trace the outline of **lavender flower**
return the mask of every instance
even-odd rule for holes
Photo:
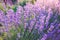
[[[15,14],[15,18],[16,16],[15,21],[18,25],[19,24],[23,22],[22,18],[23,16],[23,8],[20,6],[19,5]]]
[[[7,15],[5,16],[7,16],[9,21],[11,21],[8,23],[11,23],[9,24],[14,23],[14,18],[15,14],[12,9],[11,9],[7,11]],[[12,25],[13,25],[14,24],[12,24]]]

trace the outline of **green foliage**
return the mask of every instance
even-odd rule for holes
[[[13,28],[9,31],[10,33],[9,32],[10,37],[8,36],[7,35],[7,40],[16,40],[17,36],[17,33],[21,32],[21,34],[24,30],[22,26],[23,25],[19,26],[19,27],[15,29]]]
[[[58,20],[60,23],[60,15],[58,15]]]
[[[13,5],[12,8],[14,11],[15,13],[17,9],[17,6]]]
[[[20,25],[19,27],[15,29],[13,27],[10,31],[8,36],[7,34],[7,40],[16,40],[18,38],[18,40],[38,40],[38,38],[42,37],[42,34],[40,33],[38,33],[38,29],[32,28],[32,30],[30,32],[28,28],[26,28],[25,31],[23,25]],[[20,33],[20,36],[19,39],[17,35],[17,34]],[[9,38],[9,36],[10,36],[10,37]]]
[[[22,7],[26,5],[26,1],[24,1],[18,4],[22,6]]]

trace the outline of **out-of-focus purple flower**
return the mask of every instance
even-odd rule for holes
[[[9,23],[13,23],[15,14],[12,9],[11,9],[7,11],[7,15],[5,16],[7,16],[9,21],[11,22]]]
[[[12,5],[17,3],[17,0],[3,0],[6,5],[9,4],[7,5]]]
[[[3,12],[3,11],[0,10],[0,14],[1,18],[0,16],[0,21],[4,21],[4,16],[5,16]]]
[[[41,40],[46,40],[47,36],[47,34],[44,34]]]
[[[56,38],[55,40],[60,40],[60,37],[59,39],[60,35],[60,33]]]
[[[17,10],[15,14],[15,18],[16,16],[15,21],[18,25],[19,24],[24,20],[22,20],[23,14],[23,7],[19,6],[18,5]]]
[[[4,26],[4,29],[1,30],[6,30],[8,29],[8,24],[6,20],[6,15],[2,12],[4,11],[0,11],[0,17],[1,15],[0,20],[0,22],[3,28]],[[7,18],[7,20],[8,20],[8,19]],[[5,28],[6,28],[7,29],[5,29]]]

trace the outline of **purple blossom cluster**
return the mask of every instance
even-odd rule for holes
[[[43,7],[42,8],[38,6],[30,4],[26,4],[28,5],[24,6],[25,11],[24,9],[25,13],[24,14],[25,28],[29,28],[30,31],[34,28],[39,30],[40,33],[42,30],[43,33],[41,34],[44,34],[42,38],[43,39],[38,39],[41,40],[60,40],[59,36],[60,38],[60,24],[59,26],[60,23],[58,19],[58,17],[59,13],[57,9],[54,9],[54,10],[50,8],[46,9],[47,8]]]
[[[11,9],[9,9],[6,13],[6,14],[2,11],[0,9],[0,17],[1,15],[0,19],[0,23],[3,27],[4,25],[5,30],[8,31],[8,29],[12,27],[13,26],[18,26],[21,22],[20,18],[21,19],[22,10],[23,11],[21,6],[18,6],[17,11],[15,12]]]

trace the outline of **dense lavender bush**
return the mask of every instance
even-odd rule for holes
[[[0,16],[0,22],[3,27],[6,27],[3,29],[6,29],[2,32],[6,31],[4,32],[7,32],[7,35],[5,39],[8,40],[60,40],[59,36],[60,38],[60,15],[58,14],[59,12],[55,10],[53,10],[50,8],[47,9],[47,11],[45,7],[40,8],[42,7],[31,4],[26,4],[24,7],[20,6],[17,7],[15,12],[11,9],[9,9],[6,13],[5,15],[4,12],[0,10],[0,14],[1,18]]]

